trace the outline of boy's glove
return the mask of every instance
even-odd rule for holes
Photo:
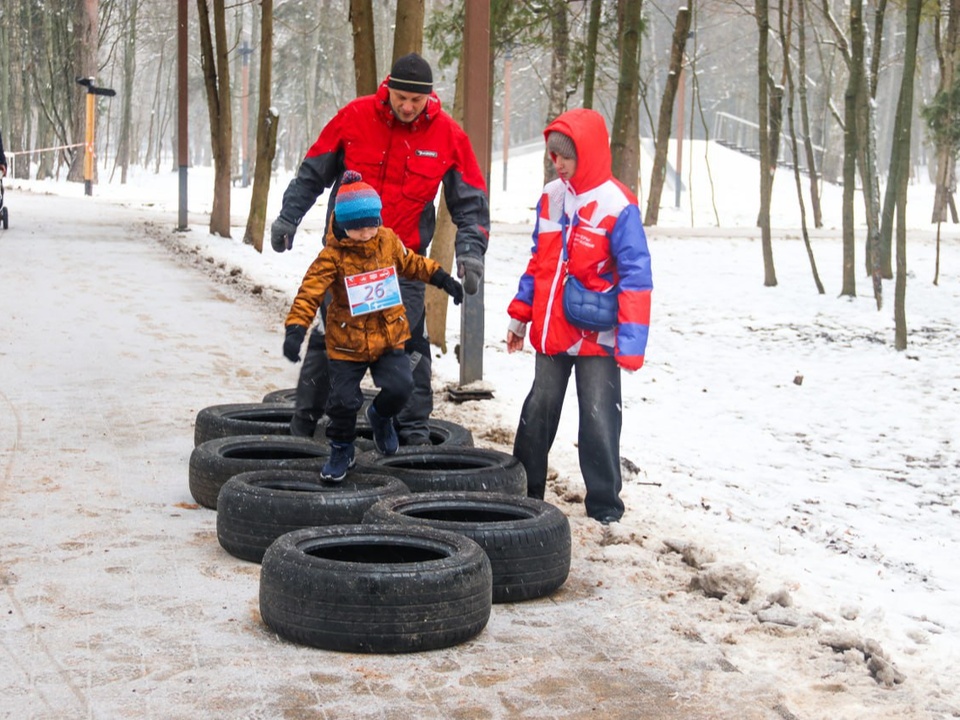
[[[479,288],[479,284],[484,272],[484,262],[482,257],[478,255],[470,254],[458,257],[457,264],[458,277],[462,278],[464,291],[470,295],[476,294]]]
[[[306,334],[306,327],[294,324],[286,326],[286,334],[283,346],[283,355],[292,362],[296,362],[300,361],[300,350]]]
[[[297,230],[297,226],[281,217],[279,217],[271,224],[271,245],[276,252],[283,252],[292,248],[293,239]]]
[[[449,274],[441,268],[436,271],[430,278],[430,283],[439,288],[451,296],[455,305],[462,304],[464,290],[460,283]]]

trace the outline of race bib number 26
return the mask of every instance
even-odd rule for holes
[[[366,314],[402,304],[399,283],[395,267],[389,267],[345,277],[345,283],[352,317]]]

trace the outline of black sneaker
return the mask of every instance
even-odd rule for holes
[[[385,455],[394,455],[398,451],[399,445],[399,439],[391,417],[384,418],[379,415],[371,402],[366,411],[366,415],[371,426],[374,443],[378,451]]]
[[[354,451],[354,447],[353,443],[346,443],[331,441],[330,445],[331,451],[330,457],[323,467],[320,474],[323,480],[334,482],[339,482],[344,479],[348,471],[355,466]]]

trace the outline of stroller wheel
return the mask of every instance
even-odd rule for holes
[[[2,224],[3,229],[7,229],[9,224],[8,209],[4,207],[0,209],[0,224]]]

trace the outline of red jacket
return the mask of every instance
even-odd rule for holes
[[[485,253],[489,232],[489,211],[485,182],[466,133],[442,108],[438,97],[432,93],[423,112],[410,124],[396,120],[389,103],[389,93],[385,79],[375,95],[362,96],[345,105],[322,130],[284,194],[280,216],[298,225],[323,191],[337,183],[345,170],[356,170],[381,196],[383,225],[395,231],[405,246],[421,254],[425,253],[435,231],[435,200],[442,182],[446,204],[458,229],[455,243],[457,255]]]
[[[507,309],[511,317],[530,326],[529,340],[536,351],[548,355],[613,355],[620,366],[633,370],[642,366],[648,334],[652,285],[650,257],[635,195],[612,176],[609,141],[603,117],[592,110],[575,109],[562,114],[545,129],[545,137],[556,130],[572,138],[577,152],[577,167],[568,184],[559,178],[545,185],[538,207],[531,258],[520,280],[518,292]],[[570,273],[591,290],[602,291],[615,287],[619,290],[618,324],[612,330],[601,332],[582,331],[567,321],[562,306],[564,279]],[[566,238],[568,259],[563,256],[564,234]]]

